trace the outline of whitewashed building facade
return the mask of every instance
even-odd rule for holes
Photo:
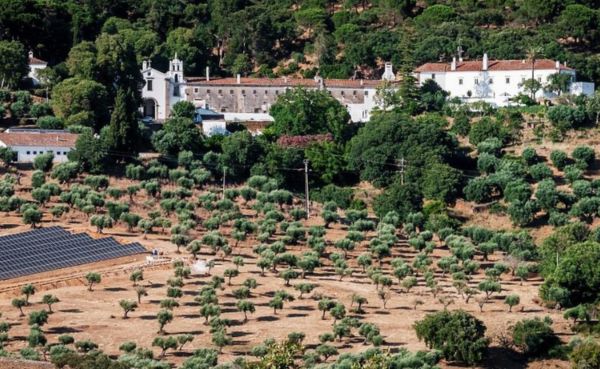
[[[16,153],[18,163],[31,163],[38,155],[46,153],[52,153],[54,157],[53,161],[57,163],[68,161],[68,154],[75,146],[78,135],[66,131],[58,130],[22,129],[8,129],[0,134],[0,147],[7,147]]]
[[[478,101],[485,101],[497,106],[505,106],[511,104],[511,99],[520,94],[525,93],[522,84],[527,80],[534,78],[540,82],[543,88],[548,83],[550,75],[558,73],[571,75],[570,93],[589,95],[594,93],[594,84],[589,82],[576,82],[576,71],[563,63],[547,59],[537,59],[534,66],[530,60],[489,60],[487,54],[484,54],[482,60],[466,61],[454,58],[451,63],[427,63],[414,70],[420,86],[430,79],[435,81],[440,87],[449,93],[450,97],[457,97],[467,102]],[[541,88],[536,94],[536,98],[555,98],[555,94]]]
[[[162,72],[152,68],[149,61],[144,61],[141,70],[145,83],[142,92],[143,103],[142,112],[144,116],[159,120],[167,119],[174,104],[182,100],[190,101],[197,107],[208,109],[225,114],[225,118],[233,116],[238,120],[241,114],[250,120],[263,120],[280,94],[291,88],[301,87],[309,89],[323,89],[328,91],[347,108],[353,122],[364,122],[369,120],[373,109],[377,106],[376,91],[384,80],[394,83],[395,79],[391,64],[387,63],[381,80],[362,80],[324,79],[317,77],[313,79],[306,79],[282,77],[278,78],[244,78],[240,76],[225,78],[210,78],[208,68],[204,77],[186,77],[183,73],[183,63],[175,57],[170,63],[168,72]]]
[[[34,55],[33,51],[29,51],[28,57],[29,69],[28,77],[30,78],[34,86],[40,85],[40,80],[38,75],[38,71],[45,69],[47,66],[47,62],[36,57]]]

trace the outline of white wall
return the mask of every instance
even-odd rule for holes
[[[499,105],[506,105],[509,98],[524,92],[521,84],[526,80],[531,78],[531,70],[515,70],[513,71],[475,71],[471,72],[455,71],[432,73],[430,72],[418,74],[418,79],[421,86],[427,79],[432,79],[436,81],[440,87],[450,93],[450,97],[457,97],[469,100],[483,100],[495,103]],[[547,83],[550,75],[557,73],[558,70],[553,69],[535,70],[535,79],[539,80],[543,87]],[[536,98],[552,96],[541,89],[536,94]],[[572,74],[575,79],[575,72],[562,70],[561,73],[565,73]]]
[[[54,158],[53,162],[58,163],[64,162],[68,161],[67,154],[72,149],[67,147],[46,147],[18,146],[14,146],[10,148],[17,153],[17,162],[26,163],[33,162],[34,158],[39,155],[51,151],[54,153]]]
[[[40,70],[45,69],[47,65],[45,64],[30,64],[29,67],[29,71],[28,76],[32,81],[35,86],[39,85],[40,83],[37,73]]]

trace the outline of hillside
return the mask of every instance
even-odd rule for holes
[[[310,77],[317,73],[328,78],[379,78],[383,61],[392,61],[397,68],[411,67],[430,61],[450,61],[460,48],[465,59],[479,59],[486,51],[493,59],[524,59],[533,51],[547,58],[563,61],[576,68],[583,80],[600,82],[598,48],[598,3],[594,1],[473,1],[355,0],[333,1],[324,0],[212,1],[201,0],[173,2],[165,0],[135,1],[40,2],[33,0],[12,0],[0,10],[0,38],[18,41],[55,67],[50,77],[53,84],[64,78],[68,68],[85,68],[85,47],[80,45],[67,61],[71,48],[81,42],[95,42],[101,33],[120,34],[132,43],[138,64],[144,59],[152,59],[153,65],[163,69],[176,52],[183,61],[186,75],[204,75],[206,66],[210,66],[213,75],[296,75]]]

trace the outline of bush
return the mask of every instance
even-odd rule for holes
[[[529,147],[525,149],[524,149],[521,156],[524,161],[527,165],[531,165],[536,163],[539,159],[536,152],[534,148]]]
[[[563,170],[566,165],[568,164],[569,160],[568,156],[567,155],[564,151],[558,150],[553,150],[550,154],[550,158],[553,164],[557,169],[562,170]]]
[[[522,350],[522,352],[529,356],[536,357],[543,355],[558,345],[560,345],[560,341],[552,329],[552,320],[547,317],[543,320],[536,316],[534,319],[525,319],[516,323],[511,329],[512,337],[514,344]]]
[[[54,156],[54,154],[50,152],[49,152],[42,154],[38,155],[34,158],[33,165],[34,169],[43,171],[44,172],[49,172],[52,168]]]
[[[595,153],[594,149],[588,146],[579,146],[574,149],[572,153],[572,157],[578,162],[583,163],[583,169],[589,168],[593,163],[595,159]]]
[[[473,365],[483,359],[490,341],[484,336],[486,328],[482,322],[463,310],[457,310],[455,311],[444,311],[428,315],[422,320],[415,323],[414,327],[419,340],[424,340],[428,347],[441,351],[445,359],[451,361],[458,361],[469,365]]]
[[[354,193],[353,189],[348,187],[340,187],[333,184],[330,184],[312,192],[312,200],[322,203],[325,203],[331,201],[335,202],[341,209],[347,209],[351,204],[353,199]]]
[[[30,112],[31,116],[36,118],[40,118],[44,116],[48,116],[52,115],[52,110],[50,104],[46,103],[37,103],[39,104],[34,104],[31,108]]]
[[[499,156],[501,154],[501,150],[504,144],[496,137],[492,137],[486,139],[478,144],[477,149],[479,153],[485,153],[490,154],[495,156]]]
[[[591,338],[576,345],[571,354],[570,358],[573,368],[600,368],[600,343],[594,342]]]
[[[538,163],[540,164],[535,164],[530,167],[529,169],[529,173],[532,179],[536,182],[538,182],[544,179],[553,177],[552,176],[552,171],[547,165],[543,163]]]
[[[48,116],[43,116],[37,120],[36,124],[38,128],[43,129],[63,129],[64,127],[64,123],[62,119],[53,116],[47,115]]]

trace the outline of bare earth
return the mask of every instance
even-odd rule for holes
[[[269,270],[263,277],[255,264],[257,259],[251,248],[259,242],[251,237],[236,248],[231,256],[222,261],[219,257],[211,275],[222,275],[225,269],[234,267],[230,259],[239,253],[246,259],[238,277],[234,277],[231,284],[218,293],[223,317],[234,321],[228,332],[233,336],[233,344],[224,348],[221,362],[249,353],[250,349],[267,338],[284,339],[288,333],[296,331],[306,333],[305,343],[309,349],[318,346],[318,335],[331,331],[333,320],[329,315],[322,321],[316,296],[328,296],[344,303],[349,311],[352,294],[356,293],[367,298],[366,313],[358,316],[362,321],[376,323],[385,339],[384,347],[393,351],[402,348],[419,351],[427,348],[416,337],[412,325],[429,313],[442,310],[444,306],[437,300],[441,295],[455,299],[448,309],[465,309],[483,320],[488,329],[486,333],[493,341],[490,357],[482,367],[494,368],[569,368],[568,362],[543,361],[526,364],[520,357],[502,350],[495,338],[505,333],[510,325],[524,318],[551,316],[555,331],[567,342],[571,336],[569,325],[562,317],[562,312],[545,309],[535,302],[540,279],[533,278],[522,285],[510,276],[503,276],[501,293],[493,296],[480,312],[474,297],[467,305],[456,292],[449,277],[436,276],[444,290],[435,300],[420,276],[419,284],[408,293],[402,292],[397,282],[392,287],[392,297],[384,310],[373,284],[355,263],[355,257],[368,250],[366,241],[349,254],[350,265],[356,272],[340,281],[330,264],[305,278],[318,286],[310,295],[286,304],[275,316],[268,304],[275,290],[285,289],[297,297],[299,293]],[[28,333],[27,317],[19,317],[19,311],[11,306],[11,299],[19,295],[18,288],[26,281],[35,284],[39,291],[31,298],[32,304],[24,309],[26,313],[46,308],[40,301],[43,294],[52,293],[60,299],[43,330],[51,343],[61,334],[72,334],[77,340],[92,339],[107,353],[115,356],[119,354],[118,346],[126,341],[134,341],[140,346],[149,347],[158,330],[156,318],[160,300],[166,297],[166,280],[174,274],[170,264],[150,266],[144,269],[144,281],[140,283],[147,288],[149,295],[142,298],[141,306],[124,321],[119,303],[121,299],[136,299],[134,288],[129,280],[130,271],[145,264],[142,256],[57,271],[10,281],[0,281],[0,309],[3,318],[12,324],[8,349],[14,352],[26,345],[25,339]],[[181,306],[174,310],[174,320],[164,328],[169,335],[193,334],[196,338],[180,352],[168,352],[166,360],[179,365],[197,348],[213,347],[209,330],[199,312],[199,306],[194,299],[201,287],[210,281],[211,276],[193,276],[185,281],[184,295],[179,301]],[[149,250],[155,248],[164,251],[167,258],[191,261],[188,253],[177,254],[167,234],[149,234],[146,240],[138,233],[130,233],[121,225],[103,232],[125,242],[139,241]],[[243,323],[243,314],[236,309],[236,300],[231,293],[249,277],[257,279],[259,286],[249,299],[256,305],[256,313],[249,315],[249,322]],[[47,213],[43,226],[58,225],[77,232],[86,231],[93,235],[95,230],[80,212],[74,211],[59,220],[52,220]],[[20,217],[11,214],[0,219],[0,234],[15,233],[29,228],[22,225]],[[332,343],[341,351],[360,351],[367,348],[357,334],[352,338]],[[102,273],[102,282],[90,293],[84,283],[83,275],[91,270]],[[394,248],[392,257],[402,257],[410,261],[417,252],[403,241]],[[335,224],[325,237],[333,241],[344,237],[346,226]],[[507,294],[518,294],[522,302],[509,313],[503,301]],[[133,213],[144,214],[149,210],[142,205],[146,195],[138,195],[132,208]],[[437,248],[433,255],[434,261],[451,253],[446,248]],[[299,254],[307,249],[306,245],[289,246],[290,251]],[[240,202],[241,210],[255,221],[254,212]],[[111,180],[111,186],[126,187],[129,180]],[[482,265],[503,259],[497,252],[487,263],[476,257]],[[216,258],[205,248],[199,258],[210,259]],[[306,225],[322,224],[320,217],[313,216]],[[470,282],[474,286],[485,277],[481,272]],[[420,299],[425,303],[413,310],[414,299]],[[203,220],[208,216],[205,210],[197,210]],[[226,225],[220,231],[229,236],[230,229]],[[198,238],[206,232],[200,229],[193,235]],[[390,276],[388,259],[383,265]],[[23,180],[23,191],[28,183],[27,175]],[[303,281],[299,279],[291,282],[292,286]],[[328,246],[328,252],[335,252],[333,246]],[[442,362],[443,367],[454,367]]]

